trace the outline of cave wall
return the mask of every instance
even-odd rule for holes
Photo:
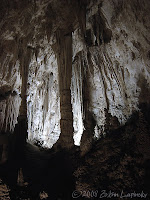
[[[87,7],[86,24],[86,31],[84,40],[79,36],[74,38],[75,44],[74,46],[76,55],[80,53],[83,56],[74,56],[74,62],[78,62],[78,67],[82,62],[85,74],[85,82],[87,82],[89,97],[89,103],[88,108],[84,106],[93,116],[96,122],[94,133],[94,137],[98,138],[103,134],[112,129],[117,129],[120,125],[124,125],[133,113],[139,109],[139,104],[144,103],[149,103],[150,98],[149,93],[149,86],[150,82],[149,69],[150,64],[149,59],[149,28],[150,28],[148,11],[150,4],[144,0],[142,5],[140,1],[100,1],[94,2],[91,1]],[[89,131],[87,131],[86,136],[82,136],[82,141],[83,151],[92,146],[92,137],[90,140]],[[87,121],[88,125],[92,121],[91,117],[87,117]],[[147,95],[144,95],[143,91],[147,90]],[[93,131],[92,123],[90,126],[92,130],[91,135]]]
[[[28,110],[27,114],[28,118],[28,139],[31,141],[38,142],[46,147],[51,147],[53,143],[55,143],[59,137],[60,131],[60,101],[59,94],[58,71],[58,67],[56,58],[54,53],[52,49],[48,44],[47,39],[43,46],[43,50],[40,50],[38,57],[34,56],[31,61],[29,68],[28,87],[28,95],[27,100]],[[47,44],[47,48],[45,48],[46,46]]]
[[[72,33],[72,65],[71,94],[72,110],[73,114],[74,140],[76,145],[80,145],[80,140],[82,141],[81,150],[86,152],[92,145],[93,138],[99,138],[110,129],[114,129],[124,124],[134,111],[138,110],[139,103],[149,103],[150,98],[148,93],[150,81],[149,71],[150,63],[150,40],[149,36],[150,28],[150,17],[149,12],[150,6],[150,2],[146,0],[138,1],[121,0],[73,1],[61,1],[58,0],[49,2],[43,1],[3,1],[1,10],[0,23],[0,61],[1,65],[0,76],[0,128],[2,132],[13,131],[17,123],[17,119],[21,113],[28,118],[28,139],[33,142],[37,142],[46,147],[51,147],[58,140],[61,130],[60,124],[61,114],[60,106],[59,65],[60,52],[56,51],[58,31],[62,33],[58,36],[62,38],[69,33]],[[63,56],[68,56],[68,52],[64,50]],[[67,139],[72,133],[72,127],[68,134]]]

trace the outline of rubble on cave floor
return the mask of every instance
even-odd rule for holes
[[[110,131],[106,136],[95,142],[92,149],[82,158],[82,164],[75,169],[74,175],[76,178],[76,189],[78,192],[80,197],[85,197],[91,199],[99,199],[100,195],[104,189],[108,194],[110,190],[111,191],[120,194],[123,190],[127,193],[131,193],[135,191],[135,193],[141,193],[142,191],[147,195],[147,200],[150,195],[149,185],[150,173],[150,134],[150,128],[147,116],[148,115],[141,110],[133,115],[126,125],[116,130]],[[92,191],[97,191],[96,197],[91,197]],[[115,199],[120,199],[116,197]]]
[[[3,200],[10,200],[10,193],[9,195],[10,190],[8,186],[6,184],[5,185],[1,179],[0,180],[0,199]]]
[[[71,164],[71,159],[68,152],[63,151],[59,152],[49,151],[44,150],[34,146],[35,145],[27,144],[25,148],[24,154],[24,160],[19,160],[17,155],[17,159],[9,160],[4,164],[0,166],[0,176],[3,180],[5,182],[6,186],[10,188],[10,192],[8,194],[11,200],[32,200],[49,199],[53,200],[59,198],[62,200],[70,199],[74,186],[74,182],[72,174],[73,174],[73,167]]]
[[[149,147],[150,137],[150,130],[148,112],[150,111],[141,109],[141,111],[135,113],[126,124],[126,125],[117,129],[111,130],[103,137],[97,141],[95,141],[92,148],[82,157],[79,147],[72,149],[68,152],[63,149],[59,149],[59,151],[55,151],[55,149],[46,150],[42,148],[36,147],[30,144],[27,144],[25,151],[24,161],[20,164],[19,160],[8,161],[5,165],[0,166],[0,176],[6,185],[6,193],[12,200],[23,199],[21,200],[54,199],[58,198],[68,200],[73,199],[72,195],[74,190],[78,191],[79,199],[97,199],[102,190],[112,191],[120,194],[122,190],[129,193],[134,192],[143,192],[149,195],[150,193],[149,189],[150,167],[150,151]],[[91,191],[98,191],[97,196],[91,197]],[[17,181],[22,184],[17,185]],[[82,193],[84,190],[85,194]]]

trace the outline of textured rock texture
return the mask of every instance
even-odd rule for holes
[[[10,200],[9,192],[10,190],[6,184],[5,185],[1,179],[0,180],[0,198],[3,200]]]
[[[117,199],[122,199],[124,196],[124,200],[130,198],[124,195],[133,193],[142,193],[142,190],[146,195],[145,199],[150,199],[150,190],[149,186],[150,172],[149,168],[150,164],[150,148],[149,150],[150,142],[150,131],[149,120],[146,116],[149,111],[148,106],[146,113],[144,107],[141,107],[141,111],[134,113],[129,121],[122,127],[115,130],[111,130],[105,137],[103,137],[98,141],[96,141],[91,149],[78,163],[79,163],[74,173],[76,181],[76,188],[78,192],[76,195],[82,199],[93,199],[108,198]],[[113,192],[117,194],[116,198],[114,197]],[[110,191],[112,192],[110,195]],[[134,197],[135,199],[138,197]]]
[[[0,76],[0,129],[4,132],[13,132],[18,119],[28,120],[28,139],[33,142],[36,142],[45,147],[51,147],[58,139],[61,131],[62,135],[61,146],[68,146],[72,142],[72,134],[76,145],[80,145],[81,140],[81,150],[84,155],[92,146],[94,138],[98,139],[110,130],[117,129],[120,125],[124,125],[134,111],[138,111],[140,103],[149,103],[150,99],[149,93],[150,79],[149,71],[150,63],[150,39],[149,35],[150,29],[150,17],[149,12],[150,6],[150,2],[146,0],[138,1],[121,0],[73,1],[66,0],[46,1],[2,1],[0,20],[0,61],[1,65]],[[66,37],[70,34],[70,46],[67,46]],[[64,108],[62,105],[62,98],[68,107]],[[64,89],[67,89],[67,93],[64,93]],[[66,88],[64,84],[68,84]],[[66,94],[68,99],[65,99]]]

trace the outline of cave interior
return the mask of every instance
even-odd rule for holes
[[[0,127],[0,200],[36,200],[45,199],[56,200],[91,199],[122,199],[138,198],[150,199],[150,72],[150,0],[39,0],[0,0]]]

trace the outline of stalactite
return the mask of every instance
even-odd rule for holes
[[[7,104],[6,100],[4,100],[0,102],[0,131],[2,131],[4,125],[5,117],[6,117],[5,114],[6,110],[5,112],[6,108],[6,102]]]
[[[79,53],[75,58],[73,63],[72,74],[71,91],[72,100],[73,112],[73,117],[74,135],[74,139],[75,145],[80,145],[80,142],[84,127],[83,126],[83,90],[82,92],[83,84],[83,71],[82,58],[82,54]]]
[[[77,16],[79,24],[81,31],[81,32],[84,38],[86,31],[86,2],[84,5],[82,1],[82,8],[79,2],[79,13],[77,13]]]
[[[20,96],[16,95],[15,96],[9,95],[10,96],[6,98],[8,99],[6,99],[2,101],[1,100],[1,105],[0,107],[1,111],[0,126],[0,130],[3,131],[8,132],[6,131],[10,132],[13,132],[15,127],[15,126],[18,122],[17,117],[18,119],[20,104],[21,104],[21,100]]]
[[[18,123],[18,119],[19,111],[21,103],[21,99],[19,95],[18,97],[17,95],[13,97],[11,96],[9,97],[6,104],[7,104],[7,108],[5,121],[5,130],[6,132],[9,131],[13,132],[16,124]]]
[[[80,1],[49,1],[45,1],[29,1],[25,6],[25,1],[21,2],[17,1],[14,7],[11,1],[7,2],[3,1],[0,25],[0,62],[1,66],[0,77],[0,129],[11,131],[15,125],[20,103],[20,93],[22,99],[20,111],[20,115],[25,116],[28,111],[28,124],[29,140],[39,141],[43,146],[50,147],[56,142],[59,137],[60,131],[60,104],[62,107],[62,101],[68,101],[69,112],[61,111],[64,115],[70,116],[75,130],[74,136],[75,144],[79,145],[81,136],[83,129],[83,120],[86,119],[89,112],[94,125],[94,118],[97,126],[91,125],[91,129],[96,131],[97,139],[104,131],[105,125],[108,120],[106,115],[110,115],[119,121],[123,125],[133,112],[137,110],[140,99],[141,86],[140,75],[144,76],[149,87],[150,83],[149,78],[149,33],[148,14],[149,8],[146,4],[142,5],[139,13],[134,1],[128,4],[124,1],[120,5],[119,1]],[[83,106],[83,101],[84,97],[83,93],[87,93],[88,104]],[[58,86],[58,65],[59,71],[60,84]],[[87,91],[84,87],[85,81],[88,86]],[[72,124],[69,133],[73,134]],[[72,110],[73,110],[74,123],[72,119]],[[15,91],[16,95],[9,95]],[[74,70],[71,72],[71,64]],[[7,95],[3,95],[3,89]],[[74,32],[71,39],[71,32]],[[70,83],[71,85],[71,96],[70,93]],[[50,48],[54,47],[54,51]],[[26,104],[26,97],[28,106]]]
[[[29,66],[28,85],[28,96],[27,103],[28,107],[27,112],[28,110],[28,140],[31,142],[37,142],[44,147],[51,148],[58,139],[60,134],[60,129],[59,125],[60,115],[59,98],[58,85],[58,69],[56,60],[53,52],[49,45],[47,39],[45,42],[46,48],[44,51],[40,51],[36,61],[35,54],[32,58]],[[46,54],[46,58],[42,56]]]

